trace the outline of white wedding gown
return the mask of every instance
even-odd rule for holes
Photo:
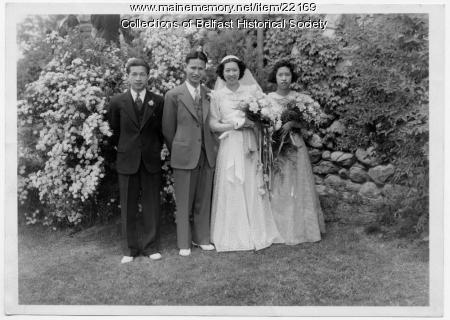
[[[258,151],[249,152],[246,146],[249,140],[245,140],[250,138],[256,147],[255,133],[250,129],[232,130],[222,133],[217,159],[213,194],[211,224],[211,240],[218,252],[225,251],[256,250],[265,248],[274,243],[279,243],[283,242],[279,234],[271,209],[267,192],[264,196],[260,192],[263,188],[262,172],[258,168]],[[234,92],[225,87],[213,92],[211,104],[211,119],[225,123],[238,116],[236,108],[240,100],[258,90],[256,86],[241,86]]]

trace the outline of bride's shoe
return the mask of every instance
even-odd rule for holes
[[[210,251],[215,249],[214,245],[210,244],[202,245],[197,244],[194,242],[192,242],[193,246],[199,247],[203,250],[206,251]]]
[[[123,264],[131,262],[134,260],[134,257],[130,256],[123,256],[121,260],[122,265]]]

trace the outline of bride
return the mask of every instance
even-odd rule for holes
[[[225,56],[217,69],[218,77],[211,101],[210,128],[219,134],[220,144],[217,159],[213,195],[211,225],[211,240],[218,251],[259,250],[267,247],[274,243],[283,242],[278,232],[274,218],[272,214],[268,197],[260,192],[263,187],[262,173],[258,168],[258,153],[254,128],[254,123],[245,118],[244,113],[237,108],[240,101],[256,93],[261,90],[249,71],[241,60],[235,56]]]

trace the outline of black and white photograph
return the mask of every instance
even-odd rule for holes
[[[4,166],[4,313],[10,315],[291,316],[365,316],[442,317],[444,313],[444,86],[445,4],[334,4],[318,2],[238,1],[177,1],[133,2],[6,2],[5,7],[5,86],[3,134]]]

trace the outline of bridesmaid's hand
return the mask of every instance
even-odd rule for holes
[[[293,121],[289,121],[284,124],[283,124],[281,128],[281,132],[283,136],[286,135],[294,128],[295,124]]]

